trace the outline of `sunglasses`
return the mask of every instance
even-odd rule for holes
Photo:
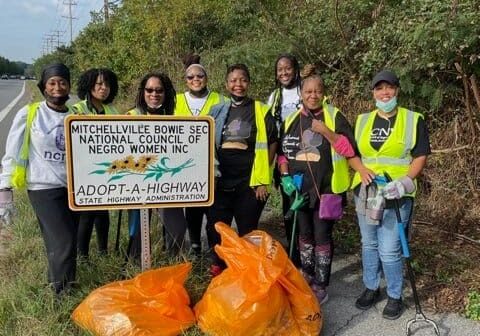
[[[153,93],[154,92],[158,94],[165,92],[163,88],[144,88],[145,92],[149,93]]]
[[[195,78],[201,79],[205,78],[205,75],[203,74],[198,74],[194,75],[187,75],[186,78],[188,80],[193,80]]]

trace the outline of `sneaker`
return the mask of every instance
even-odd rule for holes
[[[379,297],[379,289],[373,290],[366,288],[368,289],[365,289],[361,296],[356,300],[355,305],[357,308],[363,310],[367,310],[372,307]]]
[[[223,270],[221,266],[214,264],[213,263],[210,267],[209,272],[212,278],[217,276],[221,274]]]
[[[383,313],[383,317],[390,320],[394,320],[399,318],[402,314],[404,309],[403,303],[401,298],[397,299],[396,299],[389,297],[386,305],[384,308]]]
[[[311,286],[312,290],[316,297],[319,304],[322,305],[326,303],[328,301],[329,297],[327,292],[326,289],[314,284],[312,285]]]

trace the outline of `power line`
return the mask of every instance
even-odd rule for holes
[[[69,19],[70,35],[70,44],[72,44],[73,38],[73,26],[72,21],[75,19],[77,19],[77,17],[73,17],[72,12],[72,6],[76,6],[77,4],[77,3],[70,0],[68,1],[64,1],[63,3],[64,5],[68,5],[68,16],[62,16],[64,17],[68,19]]]

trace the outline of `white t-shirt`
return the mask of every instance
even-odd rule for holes
[[[70,112],[63,113],[50,109],[45,101],[40,104],[36,115],[31,127],[29,154],[29,160],[27,168],[27,190],[34,190],[51,189],[62,187],[66,187],[67,183],[65,161],[65,146],[64,119]],[[0,188],[11,187],[10,178],[23,141],[26,124],[28,106],[24,106],[16,115],[12,124],[7,140],[5,154],[2,160],[2,166],[3,170],[0,176]]]
[[[193,96],[188,92],[185,92],[185,94],[186,100],[190,110],[194,116],[198,116],[206,102],[209,95],[208,94],[201,98]]]
[[[300,104],[301,100],[299,87],[295,87],[290,89],[282,88],[282,99],[280,108],[282,121],[284,121],[291,113],[295,112],[300,108]],[[274,99],[274,92],[269,96],[268,102],[268,106],[272,106]]]

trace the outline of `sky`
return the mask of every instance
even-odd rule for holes
[[[56,30],[60,31],[60,41],[68,45],[70,42],[70,30],[69,19],[63,17],[69,15],[69,6],[64,3],[72,2],[78,4],[72,7],[72,16],[77,18],[72,21],[73,33],[73,39],[90,22],[90,11],[99,11],[103,6],[104,0],[0,0],[0,56],[4,57],[12,61],[20,61],[31,64],[37,58],[41,57],[46,43],[47,34],[56,34]]]

